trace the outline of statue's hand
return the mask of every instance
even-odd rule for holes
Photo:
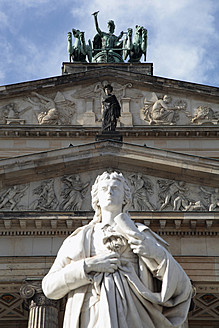
[[[146,257],[151,257],[150,254],[149,249],[147,249],[146,244],[141,240],[137,239],[133,237],[129,238],[128,242],[130,246],[130,247],[135,254],[140,255]]]
[[[85,262],[84,268],[86,273],[89,273],[93,271],[96,272],[102,272],[113,273],[117,270],[119,265],[121,265],[120,259],[119,258],[119,254],[115,252],[108,252],[110,253],[106,253],[94,256],[95,257],[86,258],[84,264]]]

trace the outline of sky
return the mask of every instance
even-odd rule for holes
[[[68,62],[67,41],[67,33],[74,28],[85,32],[86,42],[94,37],[96,33],[92,13],[99,10],[98,18],[100,29],[107,32],[107,22],[112,19],[116,24],[115,34],[119,35],[121,31],[125,31],[138,25],[144,26],[148,31],[148,44],[146,61],[154,64],[154,75],[174,79],[219,87],[219,0],[112,0],[108,1],[98,0],[0,0],[0,85],[11,84],[61,75],[62,62]]]

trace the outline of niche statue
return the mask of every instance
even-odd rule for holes
[[[89,224],[78,229],[65,240],[59,251],[56,259],[52,267],[42,283],[44,292],[47,297],[53,299],[59,299],[68,295],[63,328],[131,328],[135,327],[142,328],[182,328],[186,319],[190,304],[192,289],[190,281],[184,271],[167,250],[167,243],[143,224],[136,224],[131,220],[127,211],[131,201],[131,193],[126,181],[121,173],[114,172],[110,173],[105,172],[98,176],[92,188],[92,205],[95,211],[94,218]]]

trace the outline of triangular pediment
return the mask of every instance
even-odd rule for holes
[[[4,86],[0,87],[0,124],[13,124],[41,126],[68,125],[80,127],[101,127],[101,105],[104,94],[103,86],[109,83],[114,87],[113,91],[121,105],[120,127],[146,127],[152,125],[162,125],[166,126],[175,125],[180,126],[187,125],[196,126],[208,123],[217,126],[219,118],[218,102],[219,98],[219,88],[154,76],[152,70],[152,64],[146,63],[133,65],[126,63],[116,65],[108,64],[81,64],[63,63],[63,75],[40,80]],[[164,96],[168,96],[168,103],[160,105],[159,101],[163,101]],[[161,110],[164,105],[165,113]]]
[[[164,194],[173,193],[186,203],[192,203],[203,204],[202,209],[209,210],[209,194],[214,193],[219,184],[219,161],[211,159],[194,156],[131,144],[107,140],[82,145],[7,159],[0,161],[1,183],[2,187],[0,209],[9,210],[12,206],[12,210],[21,209],[28,210],[32,209],[43,210],[62,210],[68,199],[70,203],[65,210],[73,210],[70,199],[79,198],[79,205],[75,205],[77,209],[90,210],[90,189],[97,175],[107,170],[115,170],[123,173],[129,182],[134,195],[137,191],[136,199],[141,198],[145,194],[147,199],[144,210],[159,210]],[[51,197],[51,203],[47,208],[41,203]],[[4,204],[4,196],[7,197],[7,193],[11,195],[12,203],[9,198]],[[141,206],[136,202],[135,207]],[[81,201],[86,198],[86,202]]]

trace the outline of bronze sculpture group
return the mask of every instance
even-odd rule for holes
[[[73,29],[72,32],[68,32],[68,46],[69,60],[75,62],[85,62],[102,63],[119,63],[123,62],[128,59],[128,62],[139,62],[143,54],[146,61],[147,39],[147,31],[144,27],[136,25],[134,35],[133,37],[133,30],[129,27],[127,32],[121,32],[119,36],[114,35],[115,26],[114,21],[110,20],[108,23],[108,32],[103,32],[99,27],[97,18],[98,12],[93,13],[94,18],[95,26],[97,33],[94,37],[93,41],[89,40],[87,45],[86,43],[84,33],[79,30]],[[74,36],[75,40],[74,45],[72,38]],[[124,39],[121,38],[125,35]]]

